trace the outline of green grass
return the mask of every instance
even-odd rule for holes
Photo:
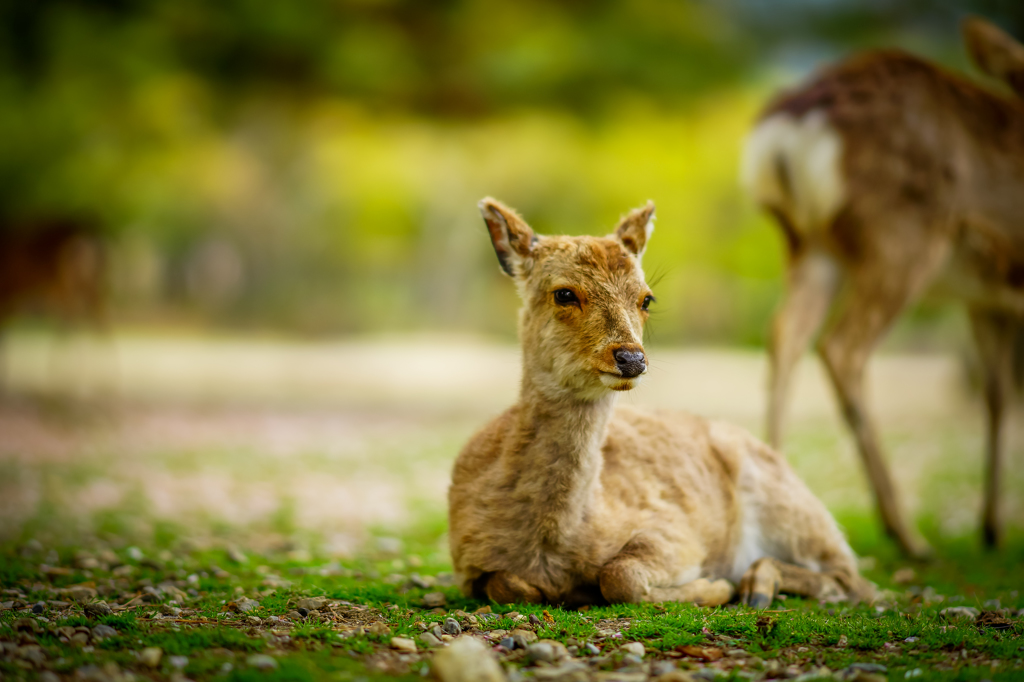
[[[858,661],[883,664],[888,679],[1007,680],[1024,678],[1024,620],[1014,615],[1024,604],[1020,591],[1024,578],[1024,542],[1016,535],[999,554],[981,551],[974,538],[932,539],[937,550],[934,562],[912,565],[902,560],[869,518],[841,518],[859,553],[873,558],[863,573],[884,591],[876,605],[822,604],[790,597],[761,612],[734,605],[711,609],[672,603],[596,607],[579,611],[527,606],[509,607],[466,599],[452,586],[422,588],[407,583],[410,573],[433,577],[450,569],[438,548],[443,543],[444,521],[428,514],[424,523],[404,533],[401,555],[383,555],[372,547],[347,561],[336,561],[287,553],[251,554],[239,563],[224,549],[193,550],[171,525],[164,526],[134,559],[124,540],[102,532],[85,547],[35,547],[13,542],[0,550],[0,569],[5,601],[21,599],[26,607],[38,601],[65,600],[61,589],[80,584],[96,587],[109,604],[123,604],[149,587],[172,581],[187,594],[177,606],[186,610],[175,620],[157,618],[168,596],[93,620],[78,604],[48,607],[38,633],[14,632],[15,621],[29,614],[16,608],[0,611],[0,640],[21,645],[39,644],[46,656],[40,666],[5,650],[0,669],[6,678],[35,678],[44,669],[69,677],[84,667],[111,665],[149,678],[164,679],[179,671],[192,680],[418,679],[429,671],[430,653],[421,646],[420,652],[403,660],[389,649],[391,636],[415,637],[446,618],[488,607],[500,618],[478,621],[482,633],[522,626],[506,614],[537,615],[536,635],[571,645],[593,642],[603,650],[591,669],[613,669],[625,663],[618,645],[632,640],[644,643],[647,663],[664,659],[692,672],[708,665],[725,679],[765,679],[793,666],[803,674],[825,667],[834,672]],[[952,604],[992,611],[995,598],[1009,621],[1005,630],[942,619],[938,612]],[[270,620],[293,612],[299,599],[312,595],[352,603],[287,622]],[[101,623],[113,627],[118,635],[83,645],[68,641],[60,627],[92,627]],[[707,663],[678,652],[685,645],[745,650],[746,656]],[[114,548],[118,563],[87,570],[75,566],[76,552]],[[448,606],[443,614],[421,608],[424,593],[435,590],[444,592]],[[159,647],[164,654],[158,669],[146,669],[136,656],[145,647]],[[243,596],[259,600],[259,607],[245,615],[230,612],[230,604]],[[249,663],[251,654],[269,654],[278,665],[264,671]],[[893,572],[910,567],[915,576],[904,584],[893,584]],[[505,655],[508,668],[524,667],[526,661],[514,652]],[[55,558],[63,571],[43,575],[40,565]],[[389,632],[373,634],[367,625],[378,619],[388,624]]]

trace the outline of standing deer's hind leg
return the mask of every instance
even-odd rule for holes
[[[986,445],[987,463],[985,472],[984,497],[982,520],[983,539],[986,546],[995,547],[999,545],[1001,533],[1001,522],[999,508],[999,480],[1002,474],[1003,456],[1002,428],[1005,404],[1009,395],[1013,361],[1014,342],[1019,321],[1009,315],[974,309],[969,312],[973,331],[983,368],[985,387],[985,398],[988,415]]]
[[[895,539],[905,554],[917,558],[925,558],[931,553],[927,543],[907,526],[882,450],[877,432],[867,410],[864,374],[868,358],[877,342],[941,260],[934,254],[922,254],[917,268],[883,268],[880,262],[874,270],[856,273],[835,324],[825,332],[819,344],[819,349],[841,404],[843,416],[854,436],[871,485],[882,520],[888,534]]]
[[[838,268],[832,258],[820,251],[812,249],[795,256],[789,272],[786,297],[773,318],[769,349],[770,367],[767,437],[769,444],[776,448],[780,448],[786,401],[792,372],[825,317],[834,298],[839,278]]]

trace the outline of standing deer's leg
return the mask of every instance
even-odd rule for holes
[[[786,298],[773,319],[770,349],[770,369],[767,433],[768,443],[777,449],[781,444],[781,432],[791,373],[827,314],[835,294],[839,278],[838,268],[832,258],[819,250],[809,250],[797,256],[790,270]]]
[[[876,270],[873,277],[864,277],[851,282],[851,290],[842,303],[842,309],[834,324],[821,338],[819,350],[839,398],[843,415],[854,436],[887,533],[895,539],[905,554],[922,559],[930,553],[927,543],[907,526],[888,468],[885,462],[877,432],[867,411],[864,381],[866,363],[875,344],[901,311],[909,297],[910,287],[891,270],[883,274],[896,276],[887,278]]]
[[[1001,520],[999,510],[999,480],[1002,474],[1003,458],[1002,425],[1005,405],[1009,395],[1012,376],[1014,344],[1019,321],[1007,314],[972,308],[970,315],[973,333],[981,361],[984,374],[985,397],[988,416],[986,444],[987,463],[985,472],[984,501],[982,519],[983,539],[987,547],[998,547],[1001,537]]]

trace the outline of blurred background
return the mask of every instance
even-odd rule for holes
[[[212,536],[246,527],[275,528],[285,545],[304,533],[341,552],[356,546],[368,528],[442,518],[450,461],[473,429],[515,399],[518,370],[514,287],[501,275],[475,205],[484,194],[500,197],[542,233],[607,233],[625,211],[652,198],[658,205],[657,231],[644,263],[658,297],[649,338],[655,370],[646,386],[626,400],[729,417],[762,432],[765,332],[782,289],[783,251],[778,229],[737,190],[738,155],[745,135],[769,95],[854,50],[897,45],[980,78],[968,65],[959,38],[959,20],[979,13],[1024,37],[1024,5],[1016,0],[731,0],[712,1],[313,0],[275,4],[249,0],[54,0],[0,3],[0,331],[3,335],[0,419],[0,533],[7,539],[43,532],[155,533],[160,524],[199,524]],[[918,516],[951,533],[973,529],[982,462],[981,406],[971,386],[964,311],[929,298],[901,320],[873,371],[875,400],[896,469]],[[815,489],[844,518],[872,518],[865,484],[816,363],[809,363],[797,387],[789,454]],[[1011,525],[1022,519],[1020,448],[1013,446],[1007,488]]]

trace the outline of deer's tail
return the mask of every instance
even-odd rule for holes
[[[814,233],[827,229],[844,204],[846,193],[842,167],[843,137],[831,124],[823,111],[813,110],[799,118],[787,112],[776,113],[760,121],[746,140],[741,167],[741,183],[745,191],[757,202],[775,215],[786,231],[792,246],[796,246]]]

